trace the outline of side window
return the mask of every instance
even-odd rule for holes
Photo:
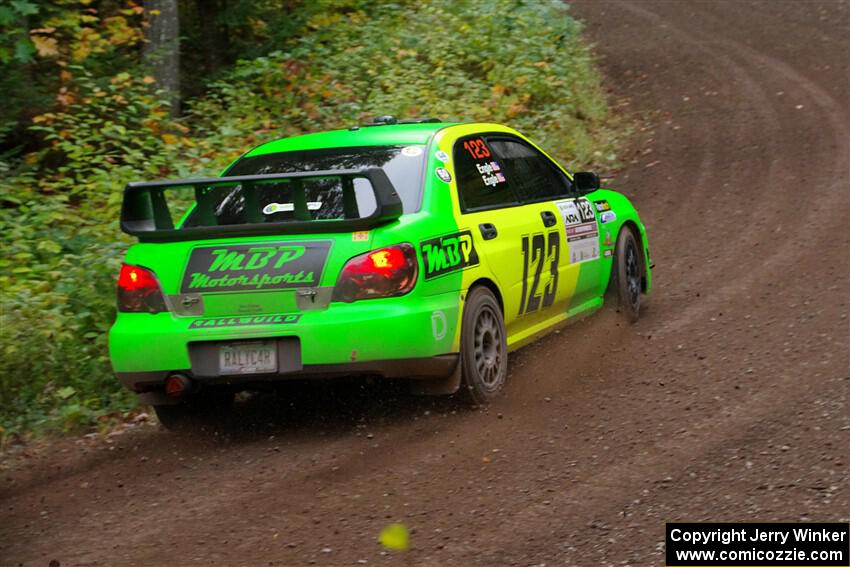
[[[567,176],[552,163],[547,157],[531,146],[519,140],[508,138],[489,138],[488,143],[504,167],[505,173],[518,197],[523,203],[544,201],[573,196],[573,187]]]
[[[508,183],[501,162],[494,156],[491,148],[482,136],[475,136],[458,140],[454,147],[454,167],[462,211],[467,212],[485,209],[512,206],[519,203],[519,199]]]

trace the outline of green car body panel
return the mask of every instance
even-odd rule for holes
[[[641,249],[643,293],[651,289],[648,241],[643,223],[628,198],[614,191],[599,189],[582,196],[569,195],[486,210],[464,211],[458,192],[455,159],[466,159],[462,144],[473,139],[472,155],[490,155],[492,145],[502,138],[520,142],[542,153],[532,142],[512,129],[496,124],[423,123],[373,126],[306,135],[269,142],[250,151],[228,168],[225,177],[244,160],[335,148],[393,148],[417,163],[405,182],[418,189],[418,200],[408,198],[403,215],[365,230],[244,235],[139,242],[128,249],[124,263],[151,271],[155,276],[167,308],[157,313],[120,311],[109,334],[109,350],[114,372],[125,385],[137,392],[159,392],[168,374],[178,371],[214,383],[273,381],[289,377],[332,374],[374,374],[391,377],[436,377],[451,374],[457,366],[464,301],[471,287],[484,284],[494,291],[504,311],[508,349],[516,349],[567,320],[600,308],[610,280],[617,236],[626,225],[634,231]],[[412,288],[403,295],[339,301],[334,296],[343,267],[354,257],[409,242],[415,251],[418,274]],[[219,348],[247,341],[266,341],[279,345],[277,370],[270,372],[222,375],[217,370]],[[580,246],[569,241],[567,216],[578,198],[593,203],[597,235],[592,260],[571,262],[571,250]],[[483,240],[481,224],[492,223],[498,230],[497,238]],[[553,213],[559,221],[553,226],[527,226]],[[553,160],[551,164],[571,180],[571,175]],[[486,174],[497,189],[501,186],[497,178]],[[324,262],[309,260],[325,254]]]

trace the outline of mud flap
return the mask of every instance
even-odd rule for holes
[[[412,394],[422,396],[429,396],[450,395],[455,393],[459,390],[461,382],[461,366],[460,359],[458,356],[458,361],[454,371],[448,377],[442,378],[438,378],[418,379],[410,381],[411,391]]]

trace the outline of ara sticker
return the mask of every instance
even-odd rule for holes
[[[603,243],[606,247],[609,247],[613,245],[613,240],[609,231],[606,230],[606,234]]]
[[[615,221],[617,217],[613,211],[605,211],[600,214],[600,223],[604,224]]]
[[[599,258],[599,235],[594,208],[589,200],[583,198],[573,199],[556,202],[564,222],[569,254],[569,262],[574,264]]]
[[[449,183],[452,179],[450,172],[446,168],[442,167],[438,167],[435,171],[436,175],[444,182]]]
[[[436,159],[444,163],[445,163],[449,161],[449,157],[447,153],[441,150],[440,150],[435,153],[435,155]]]
[[[352,233],[352,241],[359,242],[368,241],[369,237],[369,231],[356,231]]]
[[[596,209],[598,212],[608,211],[611,209],[610,204],[606,201],[608,200],[603,200],[595,203]]]
[[[409,157],[416,157],[422,154],[423,150],[421,146],[405,146],[401,151],[402,155]]]

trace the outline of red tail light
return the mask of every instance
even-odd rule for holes
[[[390,297],[404,295],[414,287],[417,278],[418,266],[415,249],[412,245],[405,243],[372,251],[353,258],[347,262],[338,278],[333,297],[333,301],[351,302],[362,299]]]
[[[118,291],[117,296],[118,310],[124,312],[142,312],[155,313],[167,311],[163,295],[155,276],[151,271],[141,267],[122,264],[118,279]]]

